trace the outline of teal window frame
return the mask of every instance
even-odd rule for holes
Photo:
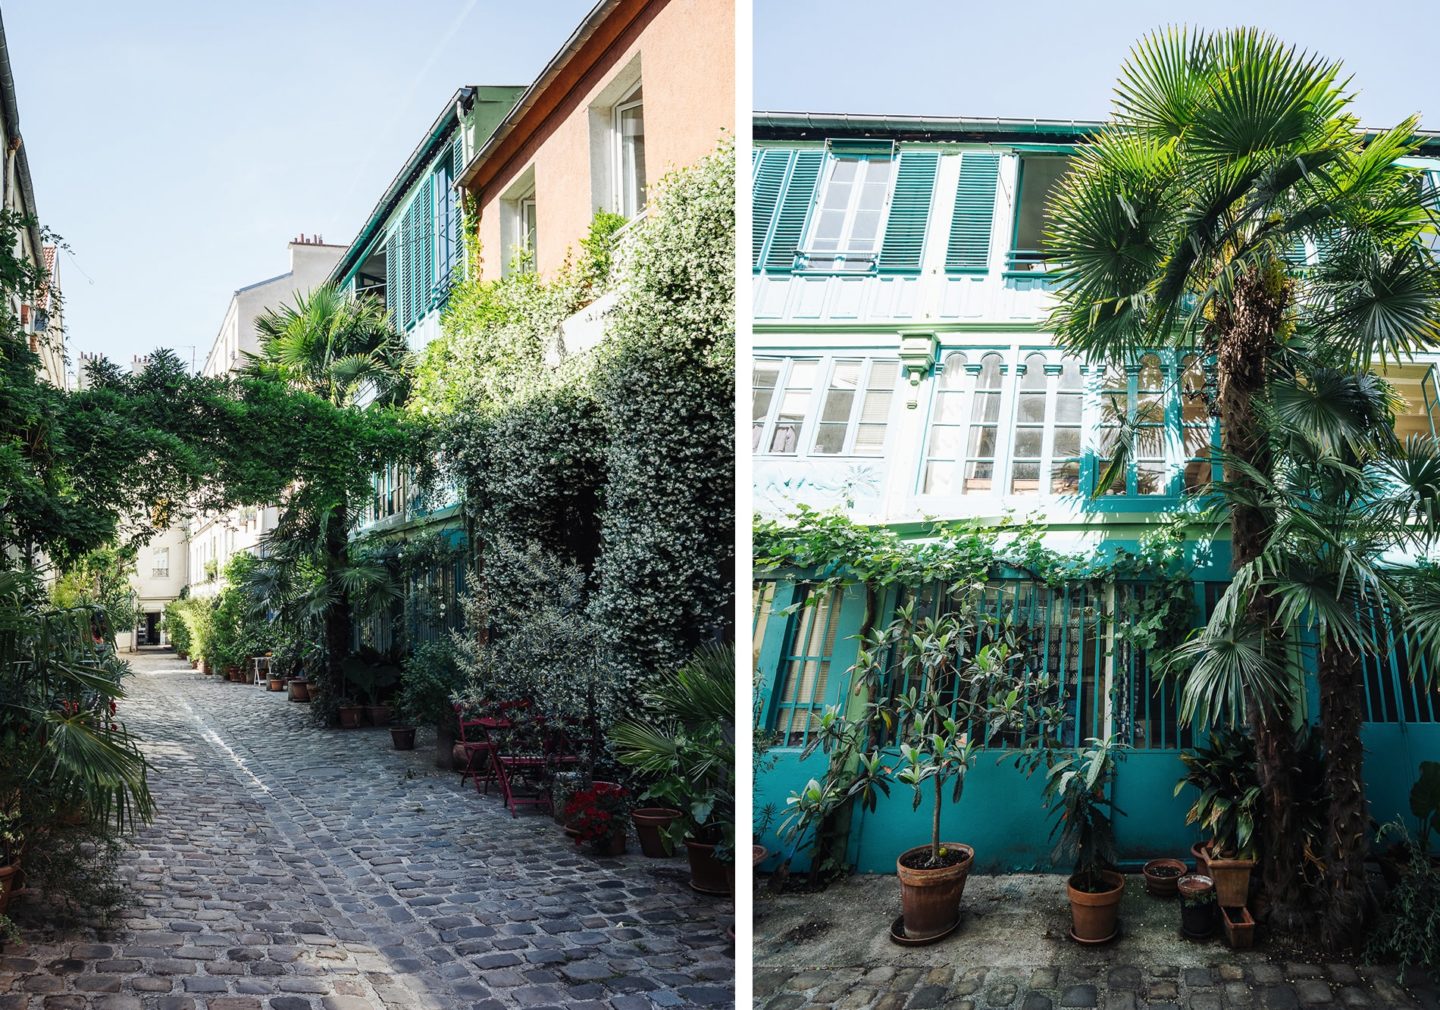
[[[796,250],[793,272],[810,275],[859,276],[878,274],[899,167],[898,152],[837,151],[827,149],[801,232],[802,238]],[[813,265],[811,261],[817,252],[811,247],[822,206],[838,165],[843,160],[852,160],[865,165],[865,175],[868,182],[871,162],[885,161],[890,167],[886,180],[883,200],[877,211],[877,226],[871,251],[839,249],[819,253],[828,259],[849,264],[851,254],[869,261],[863,269]],[[842,238],[854,227],[854,217],[860,210],[859,199],[864,188],[857,188],[848,201],[842,219]]]
[[[1010,278],[1043,279],[1049,271],[1047,258],[1041,250],[1020,249],[1018,245],[1022,209],[1025,205],[1024,186],[1025,165],[1027,160],[1052,160],[1069,161],[1071,156],[1061,151],[1022,150],[1013,152],[1012,156],[1016,162],[1014,206],[1012,210],[1010,236],[1006,252],[1004,276]]]
[[[818,602],[810,602],[817,587],[804,582],[788,584],[789,592],[782,595],[778,588],[771,602],[771,619],[785,613],[783,645],[774,665],[771,690],[764,723],[765,730],[775,736],[777,748],[802,749],[809,743],[815,723],[828,706],[837,704],[842,694],[842,682],[848,681],[848,665],[837,661],[840,645],[852,634],[844,627],[847,617],[846,594],[841,589],[829,588]],[[812,651],[809,646],[817,625],[820,631],[819,651]]]

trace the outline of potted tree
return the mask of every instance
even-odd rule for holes
[[[1039,759],[1064,716],[1052,702],[1050,677],[1044,669],[1025,669],[1014,623],[994,616],[986,609],[984,580],[948,587],[942,614],[922,617],[912,601],[898,608],[891,623],[864,636],[851,675],[862,714],[852,719],[835,707],[823,713],[805,755],[820,747],[830,758],[828,775],[790,798],[786,833],[796,838],[851,797],[873,811],[894,780],[912,788],[914,810],[931,794],[929,842],[902,851],[897,858],[897,874],[901,886],[902,918],[893,931],[897,941],[913,944],[939,941],[958,925],[960,903],[975,853],[971,845],[942,839],[942,807],[948,790],[952,804],[960,801],[967,774],[984,746],[1004,744],[1007,757],[1023,765]]]
[[[436,727],[436,766],[446,769],[454,768],[454,750],[457,733],[457,717],[454,708],[454,697],[463,685],[463,675],[456,660],[454,647],[448,639],[443,638],[419,643],[404,661],[397,700],[401,725],[392,728],[392,739],[396,739],[396,730],[403,731],[397,742],[397,748],[406,736],[413,742],[416,726],[425,725]]]
[[[684,667],[663,676],[641,699],[646,716],[619,723],[609,731],[618,760],[652,782],[644,797],[675,802],[683,816],[669,825],[668,838],[683,840],[691,868],[691,887],[702,893],[733,894],[734,776],[734,648],[729,646],[704,645]]]
[[[1253,741],[1243,731],[1231,729],[1210,733],[1208,746],[1180,755],[1187,771],[1174,788],[1177,796],[1186,785],[1194,786],[1199,793],[1187,814],[1187,823],[1198,823],[1212,834],[1197,852],[1198,870],[1213,879],[1219,906],[1237,908],[1247,905],[1250,879],[1257,861],[1257,825],[1261,795]]]
[[[1045,798],[1057,820],[1052,835],[1058,835],[1056,862],[1073,855],[1075,867],[1066,885],[1072,912],[1072,938],[1085,945],[1109,942],[1118,932],[1118,906],[1123,894],[1124,878],[1115,868],[1116,848],[1112,815],[1118,812],[1109,796],[1118,746],[1108,737],[1102,740],[1092,739],[1075,755],[1053,763],[1046,777]]]
[[[347,683],[355,688],[364,700],[363,708],[372,725],[386,726],[391,722],[392,706],[381,702],[385,691],[399,681],[401,672],[399,668],[389,663],[369,661],[366,656],[351,656],[342,662],[342,670]]]

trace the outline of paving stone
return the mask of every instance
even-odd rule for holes
[[[1324,982],[1312,979],[1296,981],[1294,988],[1299,1002],[1304,1005],[1318,1005],[1332,1002],[1333,996],[1329,986]]]
[[[1079,1008],[1093,1008],[1097,1006],[1098,1000],[1098,992],[1096,986],[1087,984],[1072,986],[1066,989],[1060,1000],[1060,1006],[1066,1008],[1074,1007]]]

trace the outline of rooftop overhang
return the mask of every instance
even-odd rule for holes
[[[458,179],[457,185],[472,191],[482,189],[510,164],[525,142],[537,132],[594,67],[602,62],[630,26],[649,9],[664,5],[658,0],[599,0],[532,84],[525,90],[509,113],[481,145]]]

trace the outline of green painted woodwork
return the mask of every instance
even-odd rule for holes
[[[763,262],[764,270],[793,270],[795,257],[800,244],[814,199],[825,152],[818,150],[801,150],[795,152],[778,204]]]
[[[878,264],[881,272],[914,272],[920,269],[940,155],[930,151],[905,151],[900,154],[895,184]]]
[[[758,159],[755,166],[753,184],[752,242],[753,266],[758,269],[761,264],[765,243],[772,229],[778,204],[795,151],[779,149],[766,149],[757,152]]]
[[[983,271],[987,270],[993,225],[994,208],[999,166],[999,155],[967,152],[962,156],[946,259],[946,271]]]

